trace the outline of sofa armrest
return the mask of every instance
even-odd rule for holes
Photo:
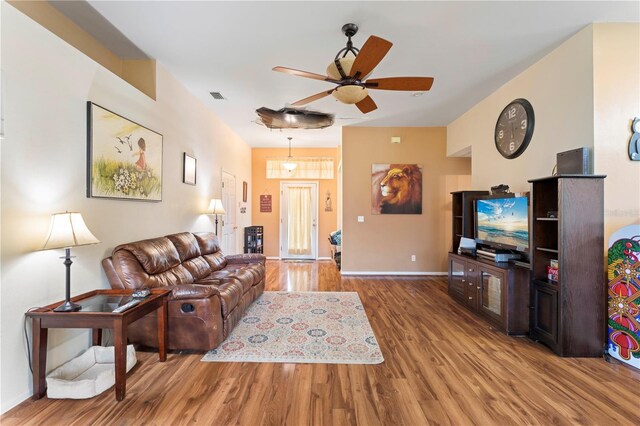
[[[253,253],[249,254],[243,254],[229,255],[225,256],[225,258],[229,264],[243,264],[260,263],[263,265],[265,264],[266,256],[262,254]]]
[[[110,285],[114,289],[124,289],[126,288],[116,271],[111,257],[109,257],[102,260],[102,265]]]
[[[215,286],[209,285],[187,284],[180,284],[182,285],[161,287],[172,290],[169,300],[199,299],[204,299],[216,295],[220,296],[219,290]]]

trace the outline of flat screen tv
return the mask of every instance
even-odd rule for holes
[[[499,249],[513,250],[524,253],[528,252],[529,246],[529,200],[527,195],[519,196],[505,194],[500,196],[475,200],[475,238],[477,243]]]

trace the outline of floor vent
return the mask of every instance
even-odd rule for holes
[[[219,100],[225,100],[226,98],[219,92],[210,92],[211,95],[214,99]]]

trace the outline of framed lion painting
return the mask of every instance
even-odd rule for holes
[[[422,166],[414,164],[372,164],[371,178],[372,186],[372,195],[371,202],[372,214],[422,214]]]

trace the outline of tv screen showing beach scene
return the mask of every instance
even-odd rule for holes
[[[479,199],[476,203],[476,228],[477,238],[487,243],[495,243],[514,247],[520,250],[524,250],[528,249],[529,243],[528,220],[528,201],[527,197],[515,197],[513,198]]]

